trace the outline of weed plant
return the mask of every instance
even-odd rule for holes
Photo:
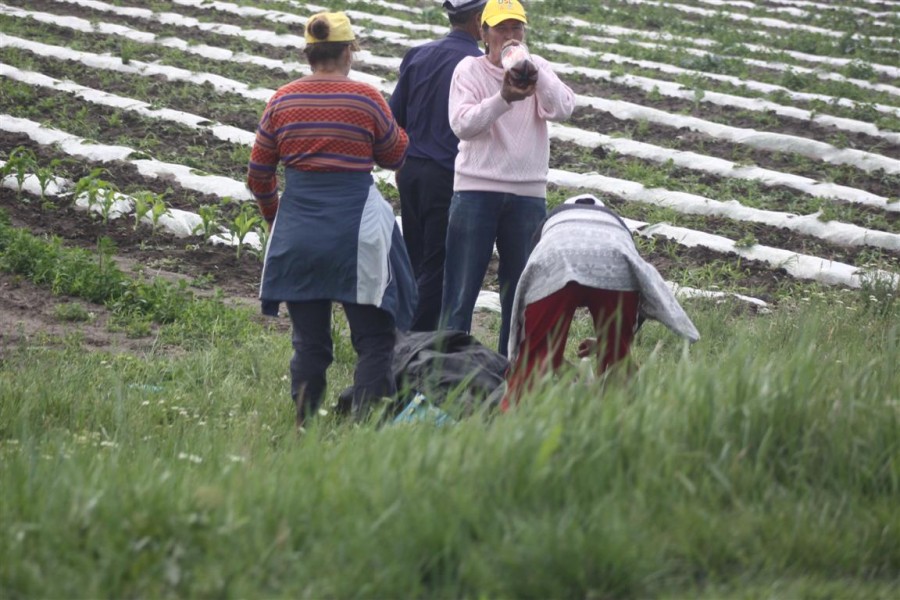
[[[113,312],[113,322],[125,330],[147,332],[150,322],[165,326],[160,333],[162,343],[178,345],[212,342],[221,335],[238,333],[254,326],[247,321],[247,310],[224,307],[221,298],[195,298],[183,280],[176,285],[160,279],[146,281],[130,279],[117,268],[112,258],[115,248],[108,238],[100,238],[96,252],[64,247],[59,237],[41,238],[14,227],[0,219],[0,270],[18,274],[39,285],[47,286],[49,293],[77,297],[94,303],[106,305]]]

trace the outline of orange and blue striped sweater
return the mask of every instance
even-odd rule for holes
[[[278,89],[270,99],[259,123],[249,165],[247,184],[256,199],[263,217],[270,223],[274,220],[278,205],[278,185],[276,170],[279,160],[284,166],[304,171],[338,171],[369,172],[377,165],[386,169],[397,170],[405,160],[409,137],[396,122],[386,102],[378,90],[368,84],[348,80],[310,80],[298,79]]]

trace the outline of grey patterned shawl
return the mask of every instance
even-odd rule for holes
[[[674,332],[692,341],[700,339],[698,331],[656,269],[640,257],[630,233],[619,218],[609,210],[600,207],[576,205],[552,212],[540,231],[540,240],[530,256],[517,286],[513,307],[508,353],[511,363],[515,360],[522,334],[525,306],[549,296],[573,281],[586,286],[611,290],[640,292],[640,316],[660,321]]]

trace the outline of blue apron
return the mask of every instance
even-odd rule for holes
[[[417,301],[416,283],[402,237],[391,207],[381,195],[369,172],[311,172],[286,168],[286,182],[266,250],[260,292],[263,314],[277,315],[279,303],[324,300],[376,306],[390,313],[398,329],[408,331]]]

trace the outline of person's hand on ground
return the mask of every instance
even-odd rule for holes
[[[597,340],[593,338],[586,338],[579,343],[576,353],[579,358],[585,358],[596,354],[597,348]]]

